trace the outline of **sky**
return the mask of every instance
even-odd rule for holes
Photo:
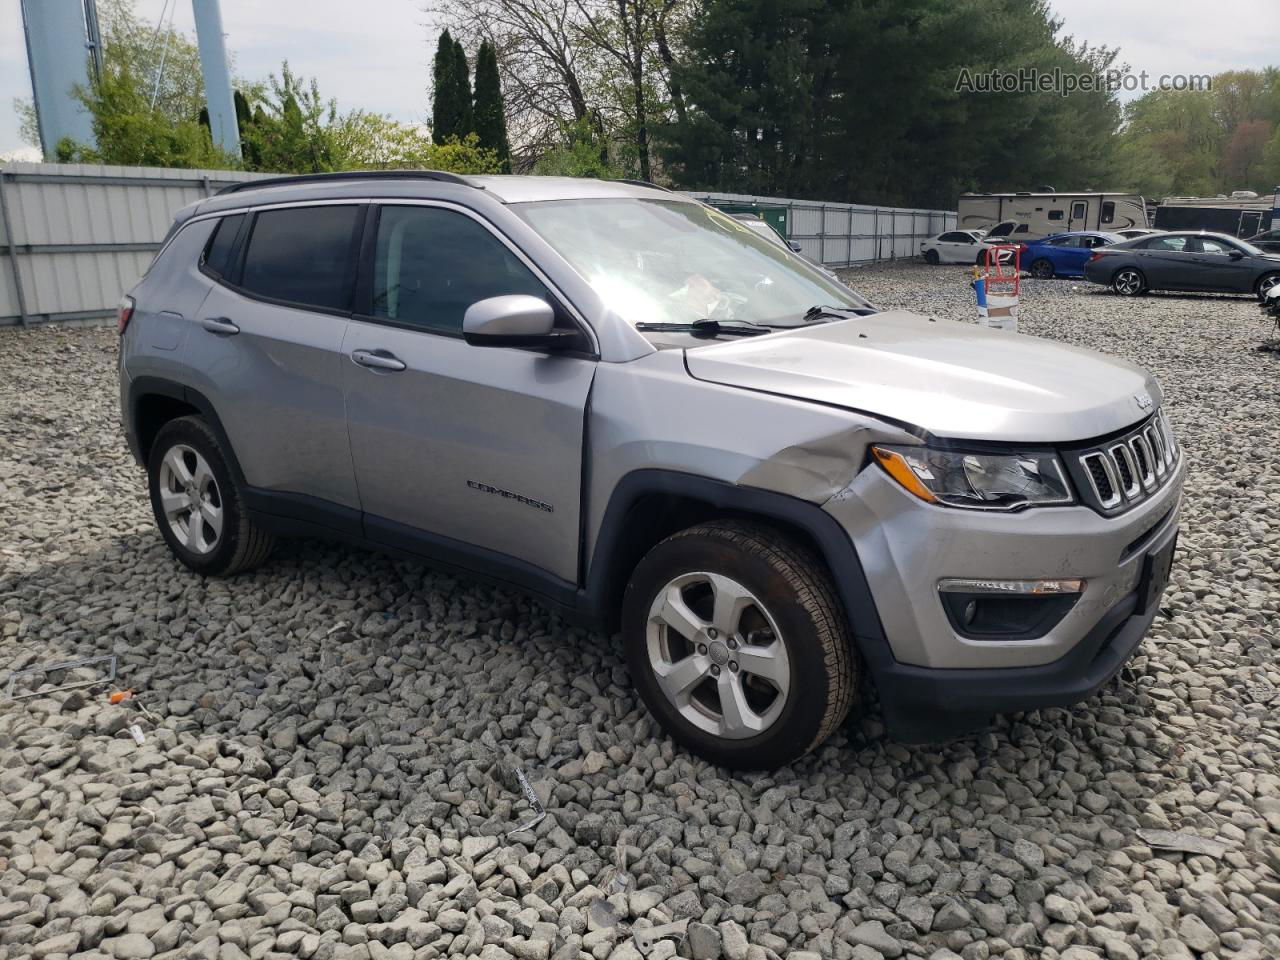
[[[386,114],[404,122],[421,122],[427,115],[426,91],[435,34],[416,0],[222,0],[223,24],[239,75],[263,79],[287,58],[295,73],[318,79],[323,96],[337,98],[340,110],[359,108]],[[1121,60],[1156,77],[1163,74],[1199,74],[1280,64],[1276,41],[1274,0],[1084,0],[1051,0],[1051,7],[1076,39],[1120,48]],[[14,97],[31,97],[18,0],[0,0],[0,157],[23,146],[11,104]],[[175,27],[193,30],[190,0],[171,0]],[[155,21],[165,4],[164,0],[135,0],[142,17]]]

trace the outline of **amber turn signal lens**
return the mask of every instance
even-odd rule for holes
[[[938,499],[929,490],[915,473],[902,455],[894,451],[873,446],[872,450],[878,462],[902,487],[925,502],[936,503]]]

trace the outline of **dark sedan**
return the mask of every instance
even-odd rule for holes
[[[1092,282],[1110,286],[1115,293],[1134,297],[1149,290],[1173,290],[1252,293],[1261,297],[1280,283],[1280,255],[1269,254],[1245,241],[1222,234],[1202,232],[1166,232],[1096,249],[1084,269],[1085,278]]]

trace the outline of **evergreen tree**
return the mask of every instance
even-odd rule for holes
[[[449,138],[462,136],[458,128],[461,115],[460,105],[457,101],[456,58],[453,40],[447,28],[440,35],[433,65],[432,137],[435,144],[445,143]]]
[[[475,132],[474,112],[469,67],[465,51],[461,43],[454,41],[454,56],[455,60],[454,71],[455,95],[460,105],[456,133],[459,141],[469,134]]]
[[[495,48],[487,41],[481,43],[477,58],[475,76],[474,117],[475,128],[480,147],[491,149],[496,153],[503,173],[511,173],[510,151],[506,125],[505,113]]]

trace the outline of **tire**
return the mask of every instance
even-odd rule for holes
[[[979,267],[983,267],[986,265],[985,250],[980,250],[975,259],[975,265]]]
[[[1260,302],[1265,302],[1268,293],[1278,285],[1280,285],[1280,271],[1266,274],[1259,278],[1255,286],[1255,292]]]
[[[1144,276],[1138,269],[1131,267],[1123,267],[1114,274],[1110,285],[1113,292],[1123,296],[1138,296],[1147,291],[1147,284]]]
[[[937,266],[940,262],[940,258],[939,254],[936,250],[930,249],[924,253],[924,258],[928,264]]]
[[[159,431],[151,449],[148,464],[150,497],[156,522],[169,548],[181,562],[195,572],[208,576],[225,576],[249,570],[266,561],[275,539],[255,526],[243,506],[243,499],[217,438],[203,418],[188,416],[169,421]],[[198,527],[193,527],[198,505]]]
[[[1032,277],[1039,279],[1051,279],[1055,277],[1055,270],[1053,264],[1047,259],[1041,258],[1036,260],[1032,263],[1029,271]]]
[[[844,615],[823,563],[811,551],[770,527],[747,522],[725,521],[698,525],[672,535],[650,550],[634,570],[623,599],[622,630],[630,673],[643,701],[674,740],[705,759],[731,769],[772,769],[795,760],[822,744],[848,714],[857,688],[857,663]],[[731,601],[715,611],[717,597]]]

